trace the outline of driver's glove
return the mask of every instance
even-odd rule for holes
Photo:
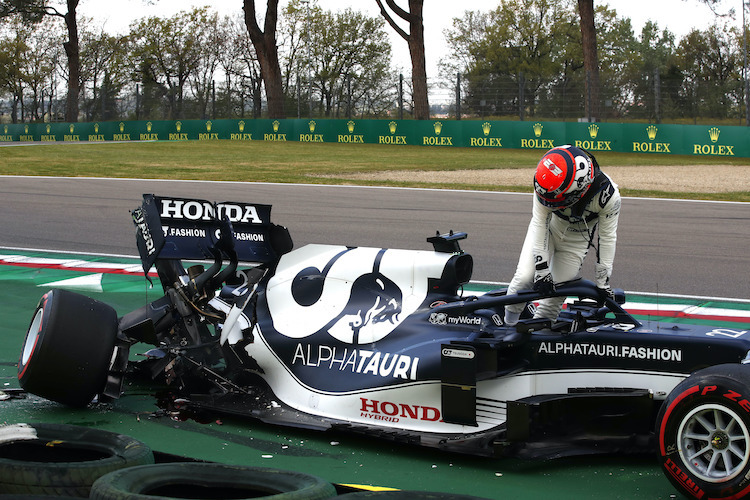
[[[546,273],[537,272],[534,279],[533,288],[536,291],[546,295],[555,292],[555,285],[551,274],[548,270]]]
[[[596,263],[595,266],[596,283],[599,294],[603,299],[610,298],[615,298],[610,284],[609,271],[608,267],[600,263]]]
[[[600,296],[603,299],[609,298],[612,299],[614,298],[614,294],[612,289],[610,285],[608,284],[607,284],[603,286],[597,286],[597,292],[598,290]]]

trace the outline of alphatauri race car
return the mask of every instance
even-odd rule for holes
[[[472,275],[473,259],[459,247],[466,233],[448,232],[426,238],[433,248],[423,251],[312,244],[295,250],[287,228],[271,222],[271,205],[148,196],[131,212],[144,271],[156,270],[164,296],[120,317],[110,305],[60,288],[48,291],[41,299],[30,323],[17,370],[24,390],[66,405],[85,406],[93,400],[112,401],[120,396],[125,378],[142,376],[169,387],[193,408],[246,416],[277,424],[324,430],[332,429],[474,455],[544,458],[593,453],[656,453],[667,478],[685,495],[697,498],[740,498],[750,491],[750,342],[745,331],[679,324],[644,325],[623,309],[624,293],[606,294],[584,279],[559,284],[548,296],[529,289],[509,296],[504,289],[473,296],[462,292]],[[555,321],[533,319],[533,304],[550,296],[567,296],[566,305]],[[513,326],[503,324],[504,306],[513,303],[528,304],[520,322]],[[136,360],[130,358],[131,347],[142,344],[154,346]]]

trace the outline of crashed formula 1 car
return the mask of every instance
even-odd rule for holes
[[[750,376],[748,331],[659,323],[643,325],[622,308],[624,293],[603,297],[591,281],[579,280],[559,285],[552,295],[568,297],[567,305],[555,322],[535,320],[529,311],[544,296],[531,290],[508,296],[503,290],[470,297],[459,293],[472,276],[472,257],[459,248],[465,233],[448,233],[427,238],[433,249],[421,251],[314,244],[294,249],[287,229],[271,222],[269,205],[207,201],[145,195],[142,204],[132,212],[138,248],[145,272],[155,267],[164,292],[163,297],[121,317],[107,304],[60,288],[44,294],[33,316],[18,365],[19,382],[26,391],[67,405],[84,406],[93,400],[110,401],[120,397],[124,378],[141,374],[169,387],[196,408],[252,417],[268,422],[307,428],[349,431],[401,442],[485,456],[550,457],[589,453],[656,452],[667,477],[685,495],[736,499],[750,492]],[[504,305],[521,302],[529,304],[521,322],[513,328],[503,324]],[[129,348],[141,343],[154,345],[141,361],[130,360]]]

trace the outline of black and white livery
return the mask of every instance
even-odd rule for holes
[[[750,367],[746,366],[750,344],[748,331],[665,323],[643,324],[622,308],[625,294],[617,290],[613,298],[585,279],[559,285],[550,295],[526,289],[509,296],[504,289],[474,297],[462,293],[472,274],[472,257],[459,248],[465,233],[438,234],[427,239],[432,247],[422,251],[315,244],[294,249],[287,229],[272,222],[270,205],[196,200],[145,195],[142,204],[132,211],[144,271],[155,268],[164,291],[163,297],[121,317],[107,304],[59,288],[44,294],[34,315],[19,360],[19,380],[25,390],[64,404],[82,406],[94,400],[111,401],[120,396],[124,378],[141,376],[165,385],[195,408],[248,416],[268,422],[314,429],[347,431],[424,446],[485,456],[554,457],[578,454],[656,452],[667,476],[684,494],[697,498],[739,498],[750,492]],[[567,297],[567,304],[555,321],[534,319],[530,311],[540,298]],[[503,324],[505,306],[522,303],[527,309],[518,325]],[[152,344],[145,357],[130,356],[131,347]]]

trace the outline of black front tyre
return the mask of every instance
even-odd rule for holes
[[[118,329],[118,319],[115,310],[109,305],[77,293],[59,289],[55,289],[48,292],[41,298],[32,318],[25,340],[18,366],[18,377],[21,387],[29,392],[66,405],[79,407],[87,405],[104,387],[113,352]]]
[[[728,364],[707,368],[695,373],[679,384],[671,393],[662,406],[656,421],[657,449],[659,461],[667,477],[677,489],[689,498],[741,498],[750,494],[750,365]]]

